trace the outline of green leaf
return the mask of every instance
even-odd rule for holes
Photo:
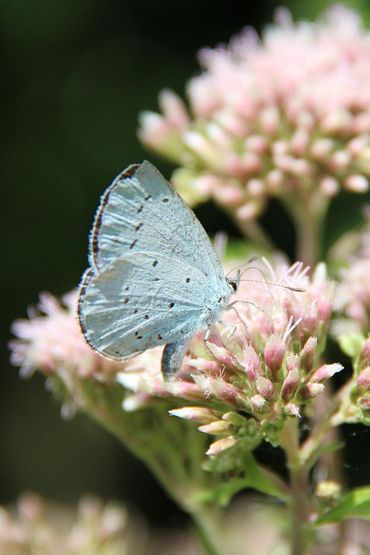
[[[275,474],[262,466],[258,465],[251,452],[244,453],[245,471],[245,475],[237,478],[231,478],[223,483],[209,490],[203,492],[197,496],[197,500],[203,502],[215,502],[223,506],[227,505],[235,494],[247,488],[252,488],[262,493],[278,498],[283,501],[288,501],[289,497],[288,489],[285,483]]]
[[[353,518],[360,518],[370,520],[370,486],[355,489],[343,496],[336,506],[336,507],[328,511],[317,520],[316,524],[320,525],[339,522],[346,519]]]
[[[360,354],[364,344],[365,338],[362,334],[358,333],[354,333],[349,335],[342,335],[338,338],[338,342],[341,350],[348,356],[352,359],[357,358]]]

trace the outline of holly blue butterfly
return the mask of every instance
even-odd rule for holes
[[[209,328],[218,318],[236,287],[236,282],[225,277],[218,257],[204,229],[193,212],[153,165],[145,161],[140,164],[130,166],[117,177],[102,196],[90,237],[89,260],[90,266],[83,276],[79,297],[79,318],[82,331],[87,341],[94,350],[111,359],[123,360],[159,345],[165,345],[162,357],[162,372],[165,378],[172,376],[181,365],[189,339],[197,330]]]

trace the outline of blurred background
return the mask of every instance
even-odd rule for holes
[[[272,0],[245,2],[242,9],[232,2],[200,0],[72,0],[0,0],[1,81],[0,100],[3,141],[0,156],[2,217],[0,221],[2,245],[1,289],[3,298],[1,325],[0,450],[0,503],[9,503],[22,491],[31,489],[55,501],[74,501],[84,492],[127,501],[145,514],[155,524],[168,525],[181,518],[142,465],[104,431],[81,415],[66,423],[60,417],[60,407],[44,389],[44,380],[38,375],[27,381],[19,379],[17,370],[9,365],[7,346],[10,324],[16,317],[25,317],[27,306],[37,303],[39,291],[46,290],[59,296],[77,286],[87,262],[88,234],[100,195],[116,174],[127,165],[148,158],[167,176],[173,168],[143,149],[136,136],[138,113],[145,109],[157,110],[157,93],[167,86],[183,96],[186,81],[200,71],[195,57],[199,48],[224,42],[248,24],[260,29],[273,18],[274,8],[286,4],[296,17],[313,18],[332,3],[322,0],[279,2]],[[345,456],[349,482],[353,485],[363,485],[368,477],[368,461],[361,451],[370,438],[365,429],[348,427],[346,432],[349,442]],[[224,228],[233,237],[238,234],[225,216],[212,205],[199,207],[197,214],[210,234]],[[290,230],[276,206],[271,206],[268,217],[271,227],[278,223],[281,234],[277,242],[289,251]],[[360,10],[367,22],[370,11],[366,0],[345,3]],[[351,225],[343,215],[342,226]],[[364,202],[357,197],[350,202]]]

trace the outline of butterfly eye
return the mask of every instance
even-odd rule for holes
[[[234,292],[238,291],[237,290],[237,285],[236,281],[232,280],[229,280],[229,283]]]

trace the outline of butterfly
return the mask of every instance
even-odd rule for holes
[[[193,212],[170,184],[151,163],[145,161],[140,164],[131,165],[120,174],[102,196],[90,236],[89,255],[89,266],[82,279],[79,294],[78,310],[81,329],[86,340],[94,350],[106,357],[117,360],[123,360],[160,345],[164,345],[161,367],[165,380],[174,375],[181,365],[189,339],[196,331],[209,328],[219,317],[221,311],[227,307],[230,297],[237,287],[236,281],[226,278],[219,259],[204,229]]]

